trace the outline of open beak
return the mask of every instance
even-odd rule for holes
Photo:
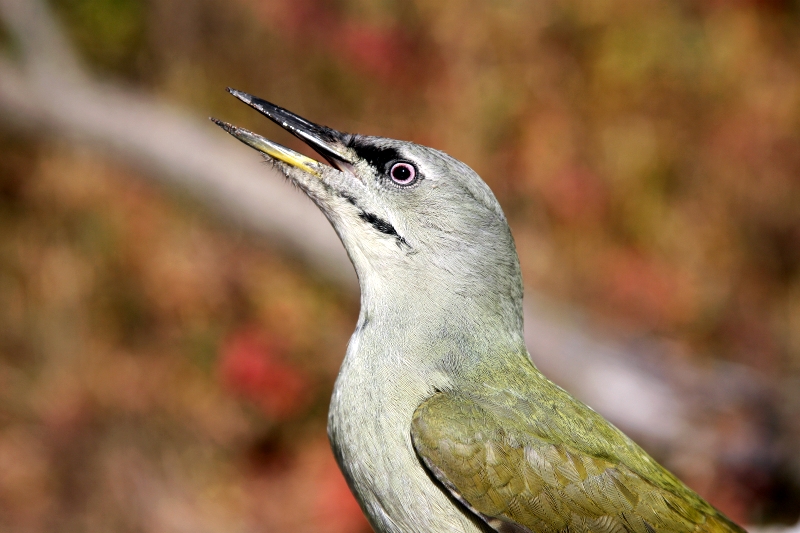
[[[352,164],[345,152],[346,143],[349,136],[330,128],[313,123],[285,109],[266,101],[243,92],[228,88],[229,92],[261,113],[303,141],[339,170]],[[317,176],[321,175],[320,163],[297,152],[249,131],[213,118],[211,120],[245,144],[273,158]]]

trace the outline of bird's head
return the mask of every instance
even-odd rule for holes
[[[383,309],[394,302],[409,308],[411,298],[429,309],[451,307],[460,299],[474,306],[491,307],[483,314],[521,323],[521,283],[516,251],[504,214],[490,189],[470,167],[440,151],[406,141],[344,133],[313,123],[271,103],[230,88],[232,94],[307,143],[331,165],[326,165],[249,131],[215,120],[217,124],[241,141],[259,151],[319,206],[339,235],[357,271],[365,305],[377,299]]]

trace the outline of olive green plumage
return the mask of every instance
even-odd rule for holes
[[[420,405],[414,414],[411,431],[414,446],[422,461],[440,482],[463,504],[480,515],[497,531],[528,531],[540,533],[579,532],[691,533],[744,532],[657,463],[642,449],[599,415],[545,378],[526,358],[515,358],[517,364],[501,374],[506,378],[501,384],[495,381],[496,372],[476,375],[473,384],[456,392],[438,393]]]
[[[270,103],[236,91],[230,92],[308,143],[334,166],[327,166],[245,130],[219,122],[222,127],[263,154],[316,203],[332,223],[357,271],[362,294],[360,315],[335,386],[330,408],[328,430],[336,459],[373,528],[380,533],[477,533],[492,530],[517,533],[631,532],[636,533],[743,533],[603,418],[545,378],[532,363],[524,345],[521,277],[517,254],[505,216],[490,189],[470,167],[441,152],[405,141],[341,133],[312,123]]]

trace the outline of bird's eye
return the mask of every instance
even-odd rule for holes
[[[412,184],[417,178],[417,170],[412,164],[403,162],[398,162],[393,164],[390,171],[390,176],[393,182],[399,185],[403,185],[404,186]]]

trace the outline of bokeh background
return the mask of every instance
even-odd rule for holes
[[[439,148],[470,164],[491,185],[508,216],[519,250],[526,288],[555,312],[627,347],[660,376],[675,365],[703,371],[685,399],[708,432],[685,431],[666,441],[640,436],[650,451],[732,518],[747,524],[795,523],[800,512],[800,6],[795,0],[608,0],[473,1],[409,0],[54,0],[42,5],[71,44],[85,78],[75,81],[133,95],[188,116],[217,116],[303,150],[299,143],[225,93],[226,85],[254,93],[336,129],[411,140]],[[26,108],[4,102],[0,93],[0,530],[12,532],[362,532],[370,530],[334,464],[324,433],[331,387],[358,312],[358,292],[271,236],[260,235],[193,196],[191,183],[166,185],[157,167],[115,151],[35,114],[46,98],[25,93]],[[26,67],[26,44],[11,19],[27,0],[3,0],[0,22],[1,66],[21,77],[52,76],[52,98],[63,92],[54,72]],[[196,122],[221,144],[236,142],[209,123]]]

